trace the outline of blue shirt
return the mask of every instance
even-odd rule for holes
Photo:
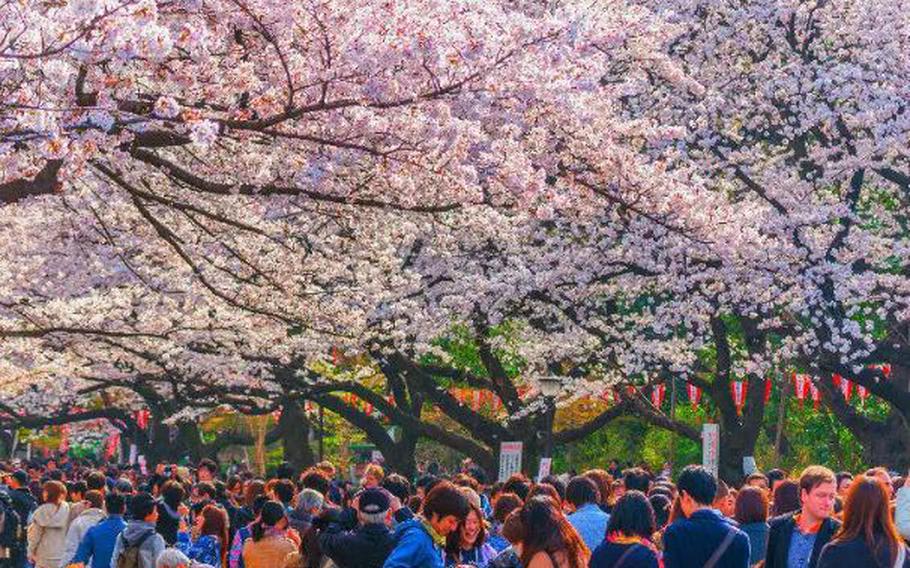
[[[594,550],[605,540],[608,523],[609,523],[610,515],[602,511],[597,504],[589,503],[584,505],[568,516],[569,523],[576,529],[587,546],[590,550]]]
[[[803,533],[797,524],[793,530],[787,557],[787,568],[806,568],[809,563],[817,536],[817,532],[809,533]]]
[[[95,568],[110,568],[113,550],[118,537],[127,524],[120,515],[111,515],[88,530],[79,545],[71,563],[83,563]]]

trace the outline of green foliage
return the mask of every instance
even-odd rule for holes
[[[450,359],[448,364],[456,368],[463,369],[478,377],[488,377],[487,371],[482,363],[478,346],[472,331],[465,325],[456,325],[450,330],[449,334],[436,340],[433,344],[444,350]],[[503,366],[508,376],[513,378],[518,376],[525,366],[525,362],[517,353],[515,342],[518,335],[517,330],[518,322],[505,322],[492,328],[488,336],[495,344],[504,344],[506,348],[495,348],[493,352]],[[443,361],[437,355],[427,354],[421,360],[422,364],[442,365]]]
[[[554,456],[554,470],[558,472],[573,469],[580,471],[593,468],[605,468],[613,458],[624,466],[628,463],[637,465],[646,464],[654,470],[659,471],[670,455],[670,449],[675,436],[674,464],[698,463],[701,459],[701,445],[662,429],[651,426],[634,417],[626,417],[617,420],[583,440],[558,449]]]

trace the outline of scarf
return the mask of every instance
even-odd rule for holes
[[[418,516],[419,520],[424,528],[430,536],[435,546],[439,548],[444,548],[446,544],[446,538],[438,534],[429,522],[423,516]]]

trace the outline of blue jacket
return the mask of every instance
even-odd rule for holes
[[[79,545],[73,558],[68,562],[88,564],[92,568],[109,568],[115,544],[120,534],[126,527],[126,523],[120,515],[111,515],[89,528]]]
[[[593,503],[589,503],[584,505],[568,516],[568,520],[572,526],[576,529],[588,548],[592,551],[598,547],[606,538],[607,527],[610,519],[610,515],[602,511],[599,506]]]
[[[732,524],[715,509],[702,509],[695,512],[688,518],[678,519],[667,528],[663,536],[665,568],[687,568],[703,566],[721,544],[730,530],[736,531],[732,542],[717,564],[715,568],[749,568],[750,545],[748,536]]]
[[[444,568],[444,553],[443,549],[435,545],[431,536],[418,517],[400,524],[395,531],[395,546],[382,568]]]
[[[769,526],[767,522],[757,522],[745,524],[740,526],[741,530],[746,533],[749,538],[751,554],[750,559],[750,566],[765,559],[769,530]]]
[[[220,540],[215,536],[211,535],[203,535],[193,541],[187,532],[178,532],[176,547],[190,559],[204,564],[208,564],[212,566],[222,566],[221,548]]]

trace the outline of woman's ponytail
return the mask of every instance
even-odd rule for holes
[[[284,506],[280,503],[275,501],[267,501],[262,508],[259,517],[251,526],[251,535],[254,541],[258,541],[263,537],[266,528],[272,528],[282,520],[285,516]]]

